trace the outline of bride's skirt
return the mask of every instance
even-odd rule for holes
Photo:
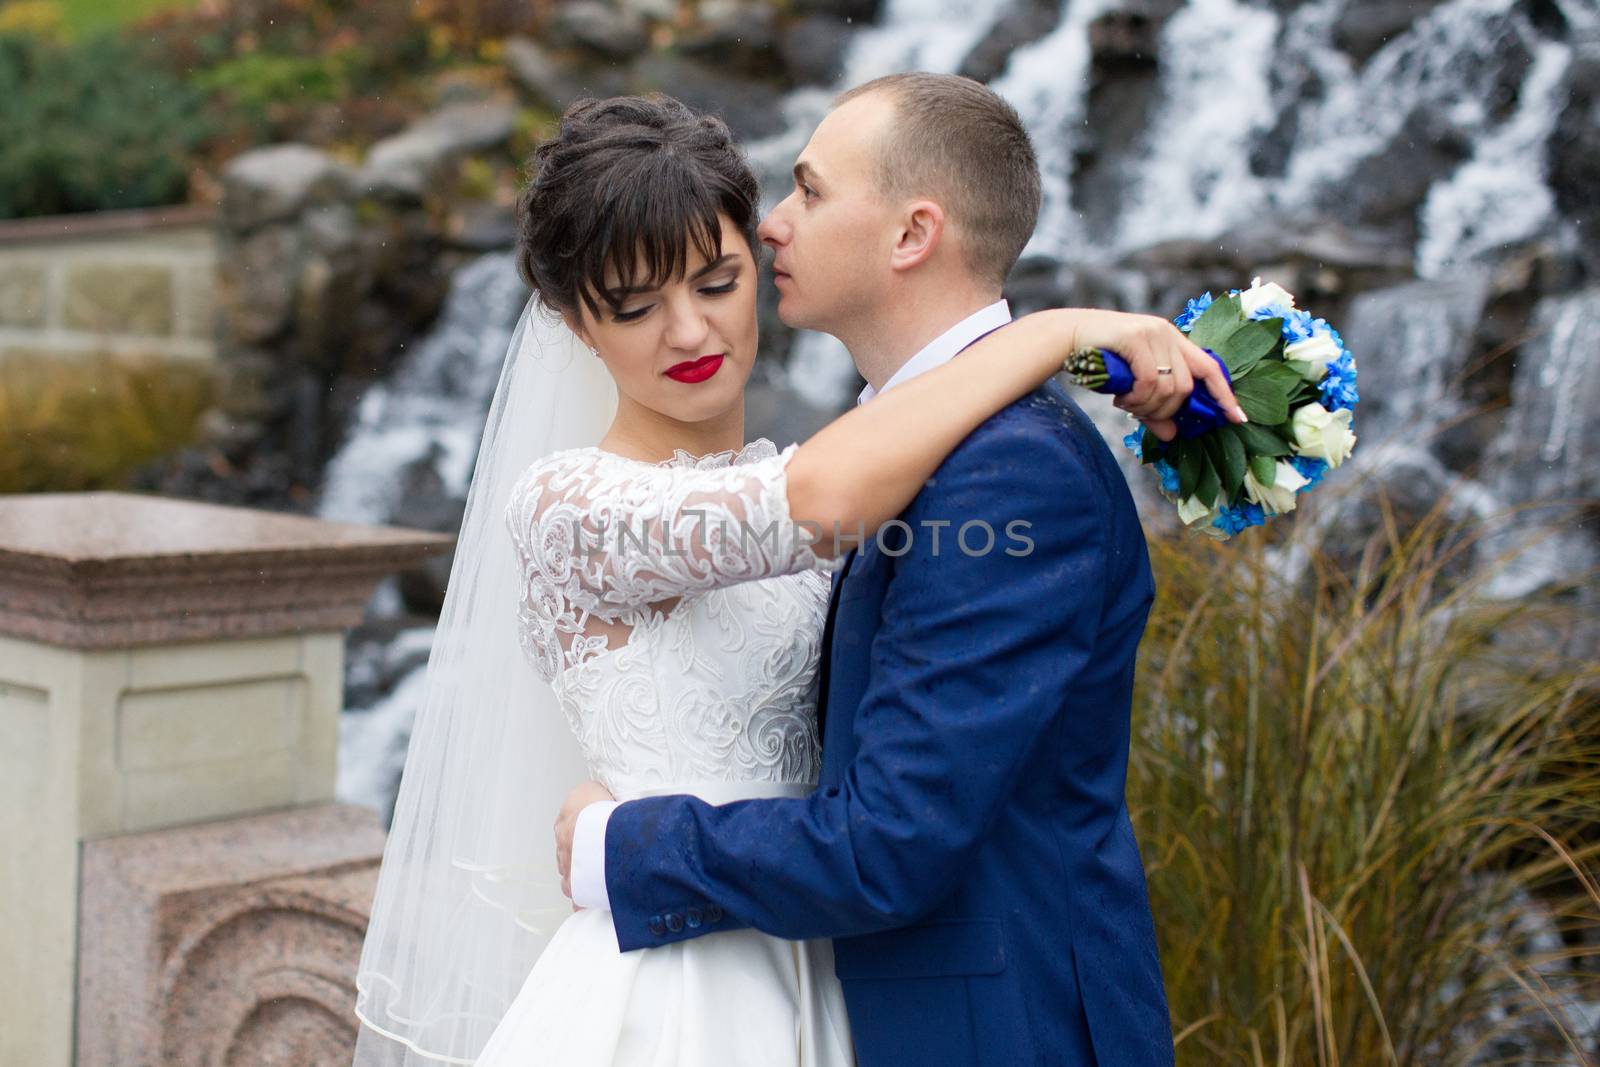
[[[584,910],[562,923],[475,1063],[475,1067],[827,1067],[852,1067],[854,1060],[842,992],[834,974],[831,944],[827,941],[789,942],[749,929],[723,931],[661,947],[620,953],[609,912]]]

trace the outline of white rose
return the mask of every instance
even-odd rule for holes
[[[1317,403],[1309,403],[1295,411],[1292,421],[1292,435],[1301,454],[1310,457],[1325,460],[1331,468],[1338,468],[1350,455],[1357,438],[1352,428],[1352,413],[1348,410],[1330,412]]]
[[[1247,470],[1244,480],[1245,494],[1249,500],[1276,514],[1284,514],[1294,510],[1296,503],[1296,492],[1309,482],[1289,463],[1280,459],[1276,464],[1274,484],[1270,487],[1262,485],[1256,478],[1253,471]]]
[[[1220,510],[1214,506],[1210,507],[1204,504],[1195,496],[1190,496],[1179,501],[1178,508],[1179,519],[1187,526],[1192,526],[1203,520],[1208,524],[1216,518]]]
[[[1262,283],[1260,277],[1252,278],[1252,286],[1240,293],[1241,310],[1247,317],[1261,308],[1276,305],[1285,310],[1294,308],[1294,297],[1275,283]]]
[[[1286,360],[1305,362],[1311,366],[1303,375],[1307,381],[1319,382],[1326,376],[1328,364],[1338,359],[1341,353],[1341,347],[1329,335],[1319,335],[1285,346],[1284,355]]]

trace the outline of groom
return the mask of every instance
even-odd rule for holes
[[[716,807],[680,795],[584,806],[596,794],[580,786],[557,822],[559,848],[571,847],[571,895],[579,906],[610,907],[623,951],[749,926],[789,939],[831,938],[861,1066],[975,1064],[1166,1065],[1174,1054],[1144,876],[1124,798],[1135,656],[1154,594],[1145,541],[1124,477],[1087,416],[1053,383],[991,418],[954,451],[902,516],[913,536],[893,532],[852,552],[835,578],[823,642],[819,706],[824,748],[819,788],[809,799],[740,801]],[[784,322],[831,333],[847,345],[867,382],[863,401],[943,362],[1011,319],[1000,287],[1030,236],[1041,202],[1037,161],[1016,113],[988,88],[961,78],[917,74],[885,78],[847,93],[819,127],[795,166],[796,187],[759,228],[772,248]],[[1178,356],[1140,352],[1141,389],[1121,403],[1166,435],[1191,376],[1155,370]],[[1024,530],[1031,552],[1004,537],[985,539],[977,520],[996,533]]]

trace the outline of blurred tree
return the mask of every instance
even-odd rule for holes
[[[153,206],[183,202],[195,149],[210,128],[199,93],[160,68],[138,43],[103,34],[65,45],[24,33],[0,34],[0,99],[5,100],[5,136],[0,139],[0,218]]]

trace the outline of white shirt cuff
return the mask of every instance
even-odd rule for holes
[[[618,801],[592,803],[579,812],[575,825],[571,861],[570,880],[573,903],[580,907],[601,910],[610,910],[609,899],[605,879],[605,832],[611,814],[619,805]]]

